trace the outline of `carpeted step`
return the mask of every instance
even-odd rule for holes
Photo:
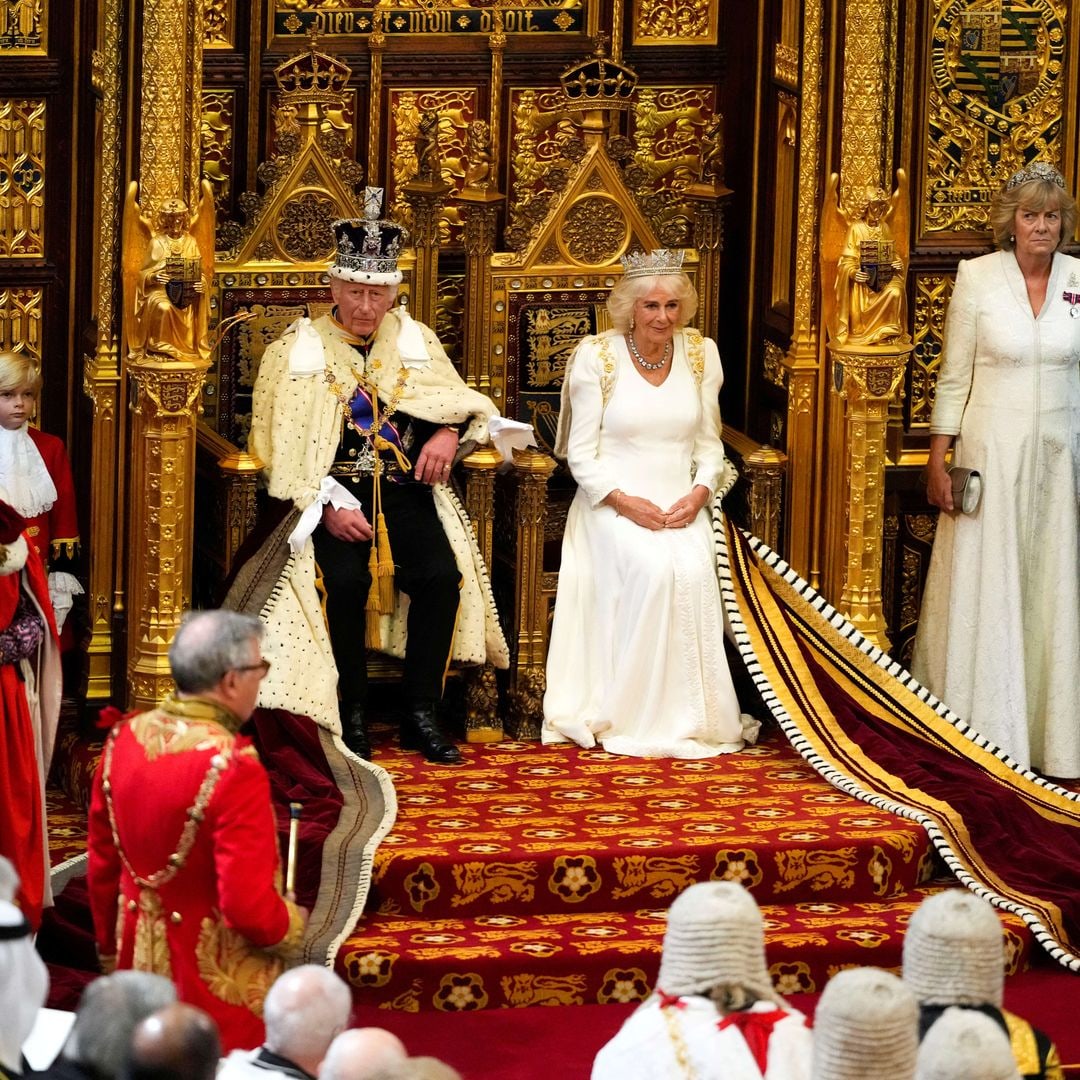
[[[87,839],[87,811],[65,791],[50,784],[46,789],[46,807],[50,866],[55,870],[86,852]]]
[[[518,913],[453,919],[428,919],[406,914],[366,915],[338,953],[337,971],[352,984],[356,1004],[387,1009],[461,1011],[488,1008],[623,1002],[644,999],[656,978],[666,918],[666,906],[608,912],[522,915]],[[818,992],[837,969],[868,964],[899,970],[903,933],[910,915],[935,887],[918,889],[892,902],[811,902],[786,905],[763,904],[769,963],[777,987],[785,994]],[[1010,974],[1027,968],[1033,947],[1032,937],[1020,918],[1001,912]]]
[[[104,743],[104,732],[96,732],[89,737],[79,732],[77,723],[70,716],[62,716],[53,754],[49,779],[50,785],[62,791],[72,804],[80,806],[85,814],[89,807],[92,784]]]
[[[464,765],[451,769],[433,767],[377,732],[375,760],[393,775],[399,807],[396,824],[376,855],[369,909],[439,919],[499,915],[507,911],[528,915],[623,911],[664,905],[691,882],[725,877],[748,885],[762,903],[877,901],[906,893],[930,878],[933,851],[924,829],[864,804],[826,784],[779,736],[739,754],[698,761],[628,759],[596,749],[511,742],[463,747]]]

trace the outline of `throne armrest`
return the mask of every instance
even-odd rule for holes
[[[195,559],[198,572],[198,600],[203,603],[215,603],[222,586],[231,571],[236,554],[255,524],[257,482],[263,464],[259,459],[238,447],[203,421],[198,421],[196,431]]]

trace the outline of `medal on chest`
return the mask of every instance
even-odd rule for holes
[[[1066,289],[1063,293],[1063,299],[1070,304],[1069,316],[1074,319],[1080,318],[1080,281],[1075,273],[1071,273],[1069,277]]]

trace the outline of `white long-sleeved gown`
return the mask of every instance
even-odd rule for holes
[[[1080,321],[1065,294],[1080,294],[1080,260],[1056,253],[1043,306],[1037,317],[1032,311],[1022,272],[1012,252],[998,252],[960,264],[946,324],[945,355],[930,426],[933,434],[956,434],[954,462],[981,471],[983,498],[975,514],[940,513],[911,668],[914,674],[966,722],[1021,763],[1053,776],[1080,777],[1080,711],[1075,684],[1080,666]]]
[[[692,331],[676,334],[670,375],[655,387],[638,373],[620,334],[611,331],[581,342],[569,376],[570,426],[566,459],[579,487],[567,518],[548,663],[543,740],[548,743],[571,739],[586,747],[598,740],[608,752],[643,757],[700,758],[737,750],[756,736],[756,721],[741,717],[724,650],[724,627],[708,505],[688,528],[648,531],[600,502],[616,488],[666,509],[700,483],[715,491],[725,469],[718,405],[722,371],[715,344]]]

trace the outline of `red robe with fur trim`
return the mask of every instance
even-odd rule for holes
[[[43,905],[51,901],[48,872],[44,787],[56,734],[60,699],[59,655],[56,630],[43,565],[30,541],[24,568],[4,574],[0,563],[0,630],[11,625],[20,593],[23,589],[33,598],[45,623],[45,634],[36,656],[26,661],[0,664],[0,708],[3,714],[0,729],[0,853],[11,860],[21,880],[17,901],[33,928],[39,927]],[[36,690],[31,700],[27,693],[27,677]],[[3,548],[6,558],[14,558],[9,548]]]

